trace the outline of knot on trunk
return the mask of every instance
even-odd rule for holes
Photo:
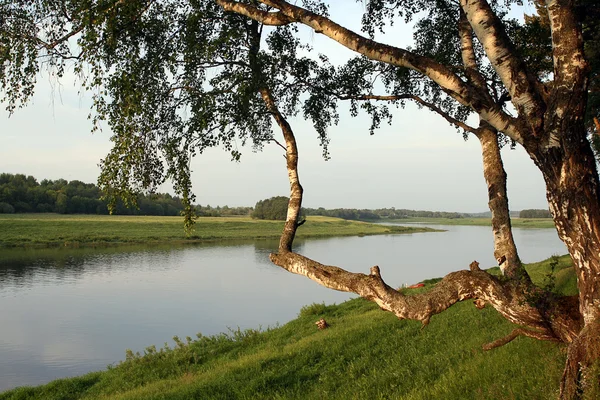
[[[479,263],[477,261],[473,261],[469,266],[470,270],[474,272],[477,271],[481,271],[481,269],[479,267]]]

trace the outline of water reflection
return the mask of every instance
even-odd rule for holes
[[[38,384],[60,377],[75,375],[102,368],[123,358],[125,348],[140,351],[152,344],[159,346],[174,335],[193,336],[198,332],[213,334],[224,331],[229,327],[254,328],[271,326],[294,318],[301,306],[315,302],[333,303],[348,299],[351,295],[326,289],[305,278],[288,273],[270,263],[268,256],[279,244],[274,239],[201,245],[63,249],[9,249],[0,251],[0,390],[27,384]],[[494,265],[491,234],[487,227],[442,227],[450,231],[443,233],[335,238],[296,242],[296,250],[318,261],[366,274],[372,265],[380,265],[385,280],[393,286],[417,282],[425,278],[442,276],[451,271],[465,268],[475,258],[484,266]],[[566,251],[553,230],[516,230],[515,237],[522,257],[527,263]]]

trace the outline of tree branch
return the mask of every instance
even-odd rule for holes
[[[461,104],[471,108],[498,130],[503,132],[517,142],[522,142],[522,137],[517,120],[504,112],[493,103],[481,96],[473,86],[462,81],[450,68],[431,59],[400,48],[383,44],[367,38],[341,26],[327,18],[282,0],[257,0],[266,5],[274,8],[289,19],[287,23],[298,22],[313,28],[315,32],[324,34],[344,46],[370,59],[396,66],[410,68],[424,75],[436,83],[450,96]],[[241,5],[240,13],[265,24],[272,22],[270,14],[280,14],[274,13],[268,13],[254,6],[243,4],[233,0],[217,0],[225,9],[233,11],[235,5]],[[277,17],[275,23],[280,24],[284,22],[281,18]]]
[[[493,342],[486,344],[482,346],[483,350],[488,351],[504,345],[514,340],[519,336],[524,336],[540,340],[560,342],[555,336],[547,334],[543,332],[535,331],[522,328],[516,328],[508,335]]]
[[[57,39],[50,43],[47,43],[38,38],[37,39],[40,44],[44,47],[49,50],[53,49],[60,44],[68,40],[72,37],[82,32],[85,26],[82,24],[72,30],[61,37]],[[126,0],[117,0],[114,4],[109,7],[105,10],[103,12],[111,11]],[[69,21],[73,20],[67,15],[66,11],[63,5],[61,11],[65,17]],[[140,14],[142,14],[149,8],[153,1],[150,1],[143,9]],[[92,20],[92,22],[96,22],[96,20]]]
[[[566,90],[582,89],[579,87],[573,87],[573,84],[583,85],[587,83],[587,75],[581,76],[574,75],[572,71],[585,72],[589,67],[583,53],[583,36],[581,30],[581,26],[575,13],[573,4],[569,1],[551,0],[546,1],[552,35],[554,70],[554,83],[558,86],[566,86]]]
[[[478,129],[472,127],[448,114],[434,104],[424,100],[420,97],[412,94],[394,95],[375,95],[371,94],[363,95],[339,95],[331,93],[341,100],[370,100],[389,101],[408,100],[412,100],[428,108],[432,111],[440,115],[450,123],[464,130],[472,133],[476,135],[478,134]]]
[[[479,71],[479,70],[473,45],[473,30],[463,10],[461,8],[459,19],[459,34],[461,46],[461,55],[467,78],[477,87],[487,95],[487,83]]]
[[[280,12],[269,12],[261,10],[254,6],[247,4],[240,3],[236,1],[228,0],[215,0],[224,10],[240,14],[262,23],[265,25],[278,26],[286,25],[294,22],[294,20]]]
[[[273,138],[268,140],[271,141],[275,143],[285,151],[287,150],[285,146],[280,143],[280,142]]]
[[[476,36],[481,43],[490,62],[510,94],[515,107],[528,123],[530,128],[535,136],[542,135],[543,125],[543,115],[545,111],[545,106],[542,97],[538,91],[539,81],[528,73],[523,62],[514,52],[512,43],[504,30],[502,23],[495,14],[486,0],[460,0],[461,6]]]
[[[491,304],[505,318],[514,323],[527,326],[540,331],[549,336],[557,337],[545,319],[536,308],[528,304],[518,285],[501,282],[495,277],[474,267],[469,271],[458,271],[449,274],[426,293],[408,296],[394,289],[383,281],[379,267],[372,267],[369,275],[349,272],[339,267],[324,265],[301,255],[290,252],[282,252],[278,254],[271,254],[270,258],[273,263],[293,273],[305,276],[321,285],[335,290],[354,293],[377,304],[384,310],[392,312],[400,319],[419,320],[426,326],[432,316],[442,312],[457,302],[469,299],[479,299]]]

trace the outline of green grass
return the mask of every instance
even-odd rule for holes
[[[399,320],[363,299],[354,299],[338,305],[315,304],[303,308],[296,319],[282,326],[262,332],[251,330],[177,342],[173,349],[148,349],[145,357],[129,353],[126,361],[105,371],[88,374],[82,377],[58,380],[36,388],[19,388],[0,395],[0,400],[45,399],[365,399],[555,399],[565,359],[564,346],[522,337],[500,348],[487,352],[481,351],[481,345],[508,334],[514,327],[489,307],[478,311],[470,301],[459,303],[443,313],[432,318],[430,325],[422,330],[420,322]],[[573,292],[571,270],[567,256],[558,260],[556,283],[566,291]],[[535,282],[543,284],[550,270],[550,261],[527,266]],[[317,330],[314,322],[324,317],[331,326],[323,331]]]
[[[459,225],[482,226],[491,226],[491,218],[412,218],[407,218],[405,219],[383,220],[384,221],[403,223],[422,223],[444,225]],[[511,223],[513,227],[522,228],[555,228],[553,220],[549,218],[511,218]]]
[[[26,214],[4,215],[0,214],[0,246],[65,246],[159,242],[195,242],[213,240],[246,239],[278,238],[283,228],[283,222],[273,221],[254,220],[248,217],[203,217],[198,219],[193,237],[185,238],[182,217],[132,216],[67,215],[51,214]],[[316,237],[369,235],[423,232],[429,230],[417,227],[386,226],[362,222],[315,216],[308,218],[307,222],[298,229],[298,238]]]

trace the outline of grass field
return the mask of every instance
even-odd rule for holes
[[[248,217],[203,217],[198,219],[194,235],[186,239],[184,234],[182,217],[131,216],[68,215],[50,214],[0,214],[0,246],[66,246],[158,242],[193,242],[213,240],[271,238],[279,238],[284,222],[255,220]],[[335,218],[312,216],[298,230],[298,238],[367,235],[423,232],[432,230],[415,227],[386,226],[355,221],[348,221]]]
[[[444,225],[466,225],[487,226],[491,226],[491,218],[457,218],[453,219],[447,218],[407,218],[403,219],[389,220],[389,222],[404,223],[422,223]],[[549,218],[511,218],[511,223],[513,227],[522,228],[555,228],[553,220]]]
[[[146,357],[128,353],[127,360],[102,372],[91,373],[81,377],[58,380],[37,388],[21,388],[0,394],[0,400],[131,399],[431,399],[556,399],[565,357],[564,346],[521,337],[500,348],[487,352],[481,351],[481,345],[508,334],[514,327],[489,307],[478,311],[470,301],[463,302],[434,317],[424,330],[419,322],[399,320],[363,299],[354,299],[335,306],[315,304],[303,308],[296,319],[283,326],[262,332],[251,330],[176,342],[172,349],[147,348]],[[569,256],[560,257],[556,270],[556,286],[569,293],[576,291]],[[532,278],[538,284],[543,284],[551,265],[547,261],[527,266]],[[331,326],[323,331],[317,330],[314,322],[324,317]],[[423,290],[427,290],[433,285],[429,282]]]

